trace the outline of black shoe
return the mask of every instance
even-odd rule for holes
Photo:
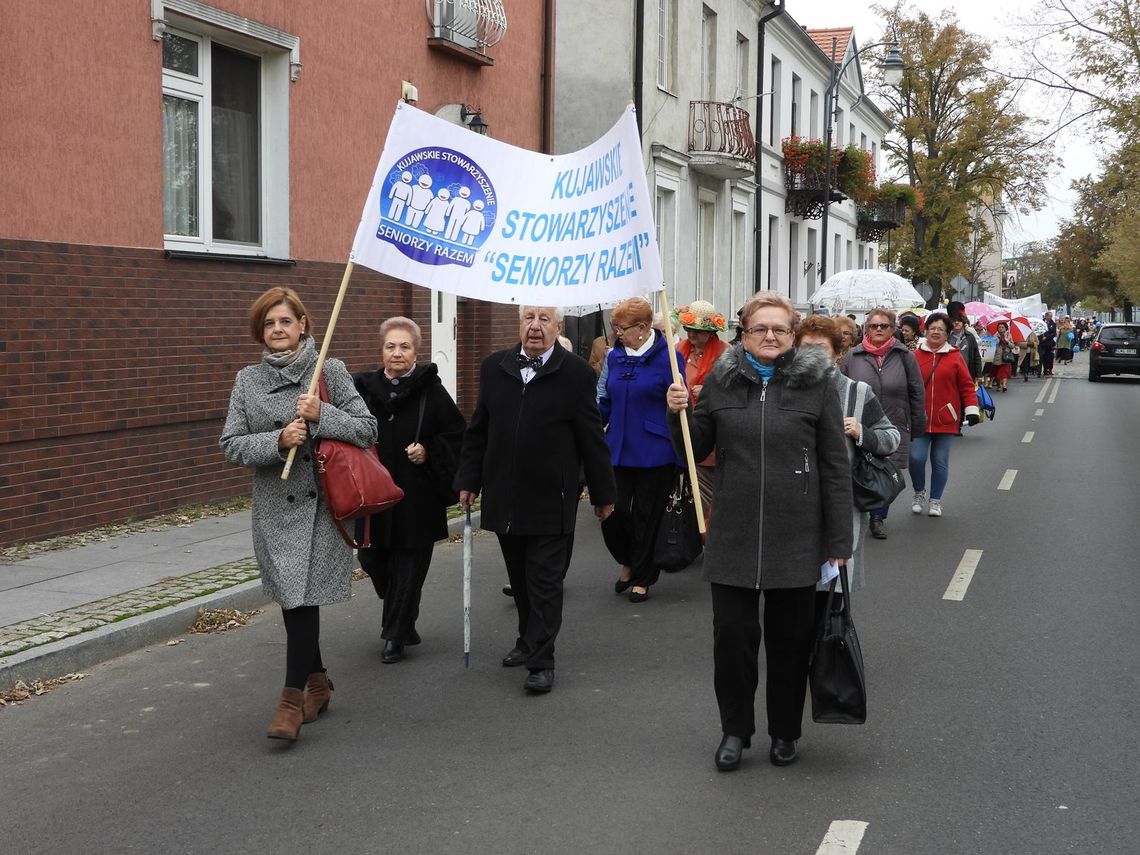
[[[554,673],[553,669],[541,669],[539,670],[531,670],[524,682],[524,688],[527,692],[536,693],[549,693],[552,689],[554,681]]]
[[[628,590],[632,583],[632,579],[623,580],[619,579],[615,581],[614,588],[615,593],[620,595]]]
[[[725,734],[715,754],[716,767],[721,771],[731,771],[737,769],[740,765],[743,749],[750,746],[750,739]]]
[[[871,536],[875,539],[885,540],[888,537],[884,529],[884,519],[873,516],[870,519],[870,530]]]
[[[414,629],[409,638],[405,642],[405,646],[412,646],[419,645],[422,640],[419,634]]]
[[[770,760],[773,765],[780,766],[786,766],[795,762],[798,756],[795,740],[787,740],[779,738],[773,738],[770,751]]]
[[[502,660],[503,667],[515,667],[523,665],[528,658],[529,654],[516,647],[511,650]]]
[[[513,591],[512,586],[508,585],[502,587],[502,593],[506,596],[513,598]]]
[[[387,640],[383,649],[381,659],[382,663],[387,664],[395,663],[401,660],[404,654],[404,645],[391,640]]]
[[[628,598],[631,603],[645,603],[649,598],[648,590],[644,591],[645,592],[630,591]]]

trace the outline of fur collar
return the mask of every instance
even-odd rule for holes
[[[817,347],[788,350],[776,360],[777,370],[776,378],[782,378],[789,388],[803,388],[817,384],[825,378],[832,364],[824,350]],[[725,382],[730,382],[735,378],[740,377],[759,383],[759,376],[744,357],[743,345],[737,344],[726,350],[716,363],[713,370],[714,377]]]

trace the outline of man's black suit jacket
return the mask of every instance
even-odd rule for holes
[[[520,346],[492,354],[481,363],[478,403],[464,437],[455,489],[481,493],[481,527],[486,530],[517,535],[553,535],[573,532],[578,504],[580,471],[584,471],[592,505],[599,506],[615,503],[616,489],[610,457],[595,399],[596,375],[586,361],[556,345],[550,357],[528,384],[524,385],[517,359]]]

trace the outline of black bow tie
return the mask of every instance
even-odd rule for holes
[[[528,367],[533,369],[536,371],[542,367],[543,361],[541,357],[535,357],[531,358],[520,352],[517,356],[517,358],[520,370]]]

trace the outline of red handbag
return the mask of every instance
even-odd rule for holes
[[[318,437],[314,442],[314,458],[323,496],[341,536],[354,549],[370,547],[370,516],[396,505],[405,495],[381,461],[373,445],[365,449],[344,441]],[[364,518],[363,540],[356,543],[342,525],[342,521]],[[319,396],[321,401],[330,402],[326,381],[322,374],[319,383]]]

